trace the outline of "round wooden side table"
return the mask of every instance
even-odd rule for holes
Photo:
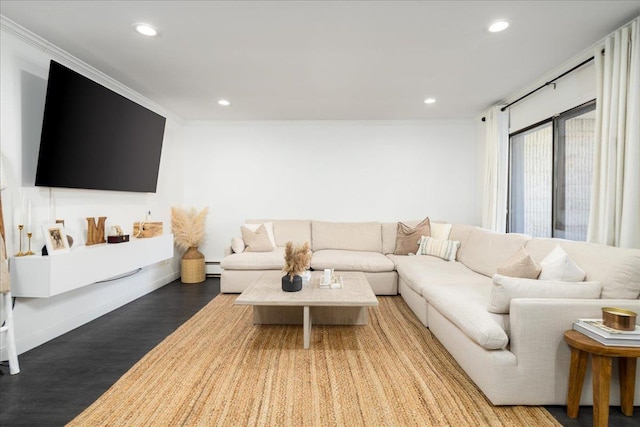
[[[622,412],[628,416],[633,416],[633,410],[636,370],[636,360],[640,355],[640,347],[628,347],[606,346],[575,330],[565,331],[564,339],[571,348],[571,360],[567,404],[567,413],[570,418],[574,418],[578,416],[579,405],[588,357],[592,356],[593,416],[594,427],[608,426],[610,381],[613,357],[619,358],[619,371],[621,406]]]

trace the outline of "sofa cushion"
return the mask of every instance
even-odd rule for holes
[[[382,254],[392,254],[395,249],[396,240],[397,232],[397,222],[389,223],[386,222],[381,224],[382,232]]]
[[[570,282],[547,280],[540,280],[510,277],[497,274],[493,276],[493,288],[488,302],[487,310],[494,313],[509,313],[510,307],[510,303],[513,298],[561,298],[584,299],[599,299],[602,287],[598,282]]]
[[[508,343],[508,336],[505,329],[509,322],[503,316],[489,313],[486,308],[493,284],[490,278],[474,272],[459,262],[449,262],[436,257],[422,256],[388,256],[394,261],[399,274],[404,282],[414,291],[423,296],[425,300],[459,328],[472,340],[484,348],[491,349],[498,349],[505,348]]]
[[[319,250],[328,249],[332,249],[376,252],[381,253],[382,249],[382,241],[381,224],[378,222],[361,222],[357,223],[331,222],[312,221],[312,248],[314,252]]]
[[[415,227],[411,227],[401,222],[398,222],[397,227],[396,246],[393,253],[396,255],[401,255],[416,254],[419,246],[419,242],[422,236],[430,236],[430,225],[429,218],[427,217]]]
[[[453,224],[449,237],[449,240],[460,241],[460,248],[457,253],[456,258],[457,261],[460,261],[460,254],[462,249],[465,245],[472,230],[476,229],[478,227],[465,224]]]
[[[251,230],[250,227],[245,226],[241,226],[241,232],[243,240],[246,246],[245,251],[248,252],[268,252],[273,251],[274,247],[268,236],[267,230],[264,224],[260,224],[255,230]]]
[[[324,249],[313,253],[311,263],[311,267],[315,270],[321,270],[327,268],[333,268],[338,271],[386,272],[394,271],[394,263],[384,255],[378,252],[355,251]]]
[[[599,281],[602,286],[601,298],[616,299],[636,299],[640,294],[640,249],[632,249],[620,248],[592,243],[571,241],[559,239],[543,238],[535,238],[528,241],[525,247],[535,260],[539,262],[558,245],[562,247],[576,264],[586,272],[586,281]]]
[[[487,311],[486,306],[491,289],[491,279],[485,277],[484,283],[470,283],[460,282],[455,285],[431,284],[424,288],[425,298],[429,304],[454,324],[470,339],[482,347],[489,350],[503,349],[507,347],[509,338],[504,328],[504,320],[498,318]]]
[[[279,247],[269,252],[251,252],[235,253],[224,257],[220,264],[221,268],[233,270],[276,270],[284,268],[284,248]]]
[[[543,280],[557,280],[577,282],[584,280],[586,274],[569,256],[562,248],[561,246],[557,245],[540,263],[541,268],[540,279]]]
[[[393,261],[399,274],[410,288],[418,294],[426,297],[432,284],[452,285],[451,286],[461,283],[481,284],[484,283],[491,284],[491,279],[473,272],[461,263],[457,262],[449,262],[437,257],[425,256],[407,256],[387,255]]]
[[[475,228],[470,232],[466,241],[461,244],[459,260],[472,270],[489,277],[493,276],[497,271],[497,267],[501,265],[522,247],[530,237],[525,235],[512,233],[498,233],[479,228]]]
[[[541,267],[526,251],[522,246],[518,251],[497,268],[497,273],[505,276],[526,278],[533,279],[537,279],[541,271]]]

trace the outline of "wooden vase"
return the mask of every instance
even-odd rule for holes
[[[190,247],[183,256],[181,260],[181,283],[199,283],[204,282],[206,278],[205,269],[205,258],[203,254],[199,252],[197,247]]]

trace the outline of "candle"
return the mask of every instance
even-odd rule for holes
[[[324,269],[324,284],[329,284],[331,281],[331,269]]]
[[[29,200],[28,204],[27,215],[27,232],[31,232],[32,231],[31,226],[31,203]]]
[[[23,194],[22,197],[20,207],[20,212],[19,221],[18,225],[24,225],[24,211],[25,197]]]

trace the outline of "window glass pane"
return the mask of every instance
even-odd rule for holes
[[[552,237],[552,190],[553,168],[553,136],[551,122],[535,128],[511,137],[511,166],[510,189],[509,231],[529,234],[534,237]]]
[[[583,109],[581,114],[558,119],[558,178],[555,227],[554,236],[574,240],[586,240],[589,215],[592,178],[592,164],[595,126],[595,113],[593,109],[585,113]]]

